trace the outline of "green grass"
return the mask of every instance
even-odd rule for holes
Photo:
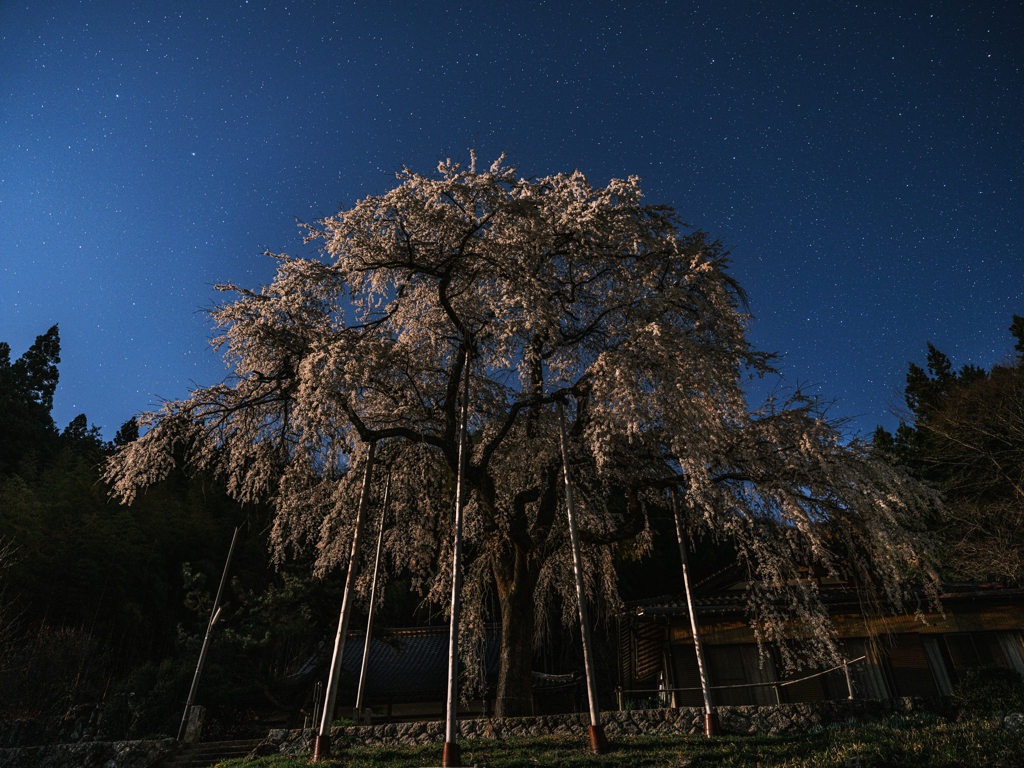
[[[850,758],[860,756],[862,768],[893,766],[915,768],[919,766],[940,767],[984,766],[991,768],[1024,766],[1024,749],[1021,736],[1007,733],[993,720],[938,722],[933,718],[892,718],[884,724],[817,728],[814,732],[798,736],[719,737],[708,739],[701,736],[653,735],[614,738],[609,753],[599,757],[589,753],[584,737],[556,735],[498,740],[474,740],[461,743],[463,764],[503,768],[535,768],[543,766],[591,767],[724,768],[843,767]],[[404,768],[441,765],[441,744],[413,747],[362,747],[337,750],[333,759],[317,764],[334,768]],[[273,756],[252,761],[234,760],[219,764],[225,768],[293,768],[308,765],[308,757]]]

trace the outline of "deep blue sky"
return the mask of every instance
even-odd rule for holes
[[[811,382],[862,430],[896,425],[888,405],[902,388],[908,360],[923,362],[928,339],[959,364],[989,366],[1012,350],[1011,314],[1024,314],[1024,42],[1024,13],[1019,2],[767,2],[727,0],[708,2],[239,2],[184,0],[157,2],[0,2],[0,336],[17,356],[54,323],[60,323],[63,351],[54,417],[61,428],[82,411],[110,437],[134,413],[225,377],[223,362],[209,349],[210,324],[199,310],[216,298],[217,281],[257,287],[273,277],[263,250],[303,253],[295,219],[311,220],[393,184],[392,170],[404,164],[426,173],[444,156],[467,158],[472,144],[487,163],[504,150],[527,177],[580,168],[595,184],[632,173],[642,176],[649,202],[673,204],[685,220],[723,239],[733,252],[733,272],[750,294],[758,346],[782,353],[787,382]]]

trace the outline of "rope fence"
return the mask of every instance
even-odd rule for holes
[[[854,699],[853,685],[848,666],[866,659],[866,654],[851,660],[846,660],[840,665],[792,680],[726,685],[713,685],[709,687],[712,691],[717,690],[764,687],[774,687],[777,703],[781,703],[780,688],[829,674],[841,669],[844,671],[849,699]],[[644,689],[622,689],[621,687],[617,690],[619,709],[623,709],[623,697],[629,695],[638,694],[644,697],[663,696],[679,692],[702,691],[701,686],[691,687]]]

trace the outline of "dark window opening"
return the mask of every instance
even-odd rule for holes
[[[945,657],[948,661],[948,671],[954,683],[959,681],[962,673],[969,669],[994,666],[1008,668],[1010,665],[995,633],[988,632],[962,633],[945,635],[941,638],[945,646]]]

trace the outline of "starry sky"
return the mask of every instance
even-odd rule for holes
[[[131,415],[225,378],[224,362],[210,347],[209,308],[222,281],[255,288],[272,280],[274,264],[262,251],[306,254],[295,220],[311,221],[393,185],[395,168],[431,172],[440,157],[467,158],[471,146],[487,164],[504,151],[525,177],[581,169],[594,184],[639,174],[649,202],[672,204],[686,221],[723,240],[732,252],[733,273],[750,294],[755,344],[780,354],[785,384],[810,384],[862,433],[899,423],[890,410],[905,382],[908,360],[922,364],[929,340],[954,361],[989,367],[1012,352],[1011,315],[1024,313],[1024,12],[1018,2],[820,2],[733,0],[616,3],[599,0],[301,2],[5,0],[0,4],[0,336],[18,357],[55,322],[61,326],[62,360],[53,416],[61,428],[83,411],[108,440]]]

